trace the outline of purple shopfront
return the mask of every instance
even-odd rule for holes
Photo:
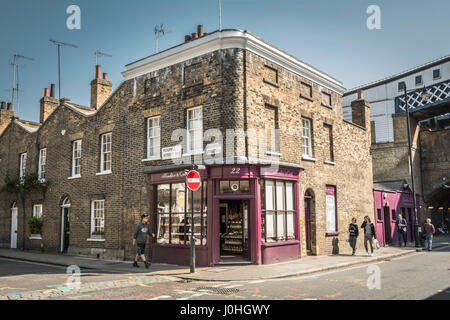
[[[398,233],[396,229],[396,221],[399,213],[407,220],[407,236],[408,242],[414,242],[414,219],[413,198],[412,193],[407,186],[406,181],[395,181],[388,183],[376,183],[374,187],[374,202],[376,222],[376,227],[377,237],[381,245],[398,245]],[[418,219],[420,223],[420,197],[416,194],[416,206],[418,213]]]
[[[260,165],[225,165],[223,166],[208,166],[203,170],[199,170],[202,180],[202,187],[194,193],[194,230],[196,245],[196,260],[198,266],[211,266],[219,264],[236,263],[265,264],[297,259],[301,257],[299,214],[298,184],[301,167],[281,166],[275,170]],[[185,168],[181,166],[151,168],[147,171],[150,181],[150,210],[156,238],[151,247],[151,262],[189,265],[189,247],[192,221],[190,192],[186,192],[185,183]]]

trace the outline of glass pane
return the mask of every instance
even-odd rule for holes
[[[197,212],[201,212],[201,189],[199,188],[198,190],[194,192],[194,211]],[[191,191],[189,190],[188,189],[187,196],[187,213],[190,213],[192,209]]]
[[[170,185],[168,184],[162,184],[157,186],[157,212],[160,213],[168,213],[169,211],[169,204],[170,198],[169,200]]]
[[[169,214],[161,214],[159,215],[158,216],[158,222],[157,241],[159,243],[169,243]]]
[[[194,231],[195,241],[196,245],[200,245],[201,237],[201,214],[194,214]],[[186,222],[187,226],[186,231],[186,240],[188,245],[190,244],[191,234],[191,228],[190,228],[192,221],[190,214]]]
[[[274,241],[275,239],[275,216],[274,212],[267,212],[266,215],[267,220],[266,223],[267,241]]]
[[[278,240],[284,240],[286,236],[285,231],[285,213],[279,212],[277,214],[277,230]]]
[[[182,214],[172,214],[171,217],[172,221],[171,232],[171,243],[174,244],[184,244],[185,238],[185,218],[184,213]]]
[[[203,214],[203,224],[202,241],[202,245],[207,245],[207,214]]]
[[[275,196],[274,181],[266,181],[265,185],[266,205],[266,209],[269,210],[274,210],[275,208]]]
[[[228,180],[224,180],[226,181],[220,181],[220,193],[231,193],[231,191],[230,184]]]
[[[243,193],[249,193],[249,181],[247,180],[241,180],[240,183],[240,192]]]
[[[284,193],[285,191],[283,182],[276,182],[276,188],[277,210],[284,210],[285,208],[285,195]]]
[[[265,194],[265,180],[261,179],[260,190],[261,188],[261,209],[264,210],[266,209],[265,203],[266,205]]]
[[[203,212],[207,212],[207,181],[204,181],[203,186]]]
[[[287,235],[289,240],[295,238],[295,216],[294,212],[288,212],[287,215]]]
[[[175,183],[177,184],[172,184],[172,212],[174,213],[178,213],[185,212],[185,184],[183,183]]]
[[[294,194],[293,183],[286,183],[286,209],[289,210],[294,210]]]

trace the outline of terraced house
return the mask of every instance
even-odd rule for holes
[[[342,114],[342,83],[246,31],[224,30],[206,34],[200,25],[196,33],[185,37],[184,43],[127,65],[123,73],[124,81],[111,93],[112,85],[98,68],[91,86],[91,106],[73,104],[69,99],[57,100],[46,89],[41,102],[40,124],[13,118],[10,110],[2,110],[2,124],[8,122],[0,136],[1,179],[38,174],[40,180],[48,184],[45,190],[35,190],[20,194],[3,191],[0,203],[0,244],[4,246],[93,255],[102,258],[130,259],[136,253],[131,241],[134,227],[142,211],[151,213],[152,230],[156,235],[149,249],[152,262],[188,264],[190,232],[194,227],[198,265],[213,265],[235,261],[258,264],[297,259],[308,254],[317,255],[351,251],[346,240],[349,219],[356,216],[360,223],[365,214],[373,218],[372,163],[370,152],[370,115],[368,103],[361,98],[352,103],[353,122],[344,120]],[[194,195],[194,226],[191,225],[191,198],[185,186],[185,171],[193,160],[201,164],[202,187]],[[43,224],[41,234],[31,234],[28,222],[32,215],[42,217]]]

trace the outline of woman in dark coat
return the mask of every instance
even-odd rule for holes
[[[376,233],[374,224],[373,224],[368,216],[364,216],[364,222],[362,223],[361,228],[364,229],[364,244],[366,252],[366,255],[369,256],[368,247],[367,242],[369,242],[371,250],[371,252],[370,256],[374,256],[373,249],[373,239],[376,239]]]

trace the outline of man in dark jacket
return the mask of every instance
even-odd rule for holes
[[[148,268],[150,264],[146,261],[145,254],[145,249],[147,241],[149,236],[156,237],[150,230],[150,226],[148,222],[149,218],[148,214],[141,214],[141,222],[137,225],[136,230],[134,234],[133,241],[133,246],[137,246],[137,252],[133,266],[135,267],[139,267],[138,262],[139,256],[145,264],[145,268]]]
[[[403,238],[403,241],[406,248],[407,244],[407,223],[406,219],[402,217],[402,214],[398,214],[398,218],[396,221],[396,226],[398,233],[398,238],[400,248],[401,246],[401,241]]]

